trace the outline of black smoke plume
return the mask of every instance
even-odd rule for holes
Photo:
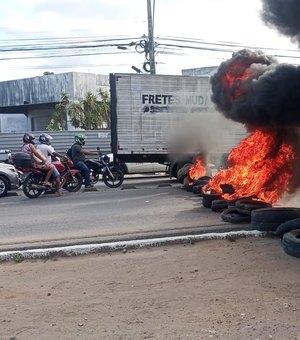
[[[266,56],[261,52],[258,51],[242,50],[233,54],[232,58],[222,63],[219,67],[217,72],[211,77],[212,93],[212,100],[215,104],[218,110],[222,112],[226,117],[238,122],[245,124],[249,129],[258,128],[280,128],[300,126],[300,67],[287,64],[278,64],[274,58]]]
[[[300,0],[262,0],[263,7],[261,15],[262,19],[268,27],[275,28],[281,33],[292,38],[293,41],[297,41],[300,46]]]

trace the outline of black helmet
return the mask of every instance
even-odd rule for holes
[[[23,142],[26,143],[30,144],[34,144],[36,143],[34,141],[35,137],[33,134],[29,133],[25,133],[23,136]]]
[[[53,139],[52,136],[51,136],[48,134],[41,134],[39,138],[39,142],[42,144],[51,145],[51,140]]]

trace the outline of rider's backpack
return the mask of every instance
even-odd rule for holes
[[[66,153],[67,157],[72,160],[72,147],[68,149]]]

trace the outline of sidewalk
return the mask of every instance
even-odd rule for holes
[[[300,310],[299,281],[300,283],[299,259],[286,255],[281,248],[279,240],[274,238],[248,237],[247,238],[199,241],[193,244],[184,244],[128,250],[121,252],[88,255],[76,257],[56,257],[46,260],[26,260],[22,263],[6,262],[0,264],[1,275],[0,292],[1,301],[0,314],[0,339],[29,340],[35,339],[44,340],[54,339],[61,340],[77,339],[98,340],[139,340],[144,339],[167,340],[187,340],[220,339],[224,340],[259,339],[295,340],[300,339],[300,331],[299,326]]]

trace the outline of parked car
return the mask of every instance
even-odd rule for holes
[[[0,162],[11,163],[11,151],[9,150],[0,149]]]
[[[0,162],[0,197],[3,197],[7,195],[7,192],[13,190],[18,189],[21,183],[20,181],[19,174],[16,168],[11,164]]]

